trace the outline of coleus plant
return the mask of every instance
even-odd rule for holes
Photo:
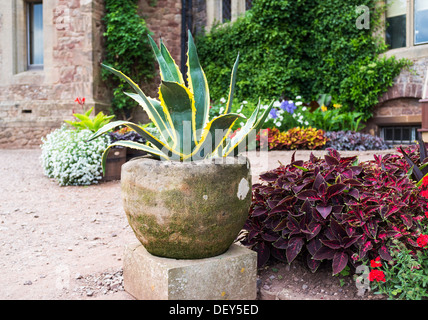
[[[273,150],[275,149],[279,150],[284,149],[292,150],[297,149],[307,149],[311,150],[320,149],[325,145],[328,139],[324,136],[324,132],[323,130],[310,127],[306,128],[295,127],[290,129],[285,132],[281,132],[276,128],[270,129],[268,138],[269,144],[269,149]]]
[[[309,161],[295,161],[294,154],[290,164],[281,166],[260,176],[262,183],[253,185],[253,200],[245,227],[247,231],[243,243],[258,252],[258,265],[263,265],[272,257],[284,262],[291,263],[299,254],[306,255],[306,260],[310,269],[315,272],[323,260],[331,260],[332,264],[333,274],[337,274],[349,264],[356,265],[366,258],[380,255],[385,260],[391,260],[388,246],[390,239],[401,239],[406,245],[415,246],[415,239],[419,222],[426,206],[426,199],[420,196],[417,188],[407,175],[408,164],[400,155],[390,155],[375,157],[374,161],[359,163],[356,157],[342,157],[335,149],[329,149],[324,158],[318,158],[311,154]]]
[[[418,141],[418,149],[419,157],[415,157],[414,154],[417,148],[408,149],[409,153],[404,150],[402,146],[398,146],[398,151],[401,152],[407,162],[411,168],[410,173],[413,178],[417,183],[418,186],[420,186],[424,177],[428,175],[428,151],[426,145],[421,136],[419,136]]]
[[[208,83],[199,61],[195,45],[190,30],[188,36],[187,69],[187,87],[184,81],[183,77],[169,52],[161,41],[160,49],[149,35],[149,39],[160,67],[161,83],[159,90],[159,100],[147,97],[135,82],[119,71],[109,66],[102,65],[116,75],[127,81],[136,93],[125,93],[141,105],[159,132],[159,139],[142,127],[131,122],[125,121],[115,121],[102,128],[93,135],[93,139],[117,126],[124,125],[134,130],[148,141],[150,145],[143,144],[131,141],[118,141],[111,144],[109,148],[118,145],[145,151],[155,158],[180,161],[188,161],[220,156],[220,157],[235,156],[246,144],[251,132],[256,132],[260,129],[267,117],[274,101],[265,109],[261,108],[260,102],[239,132],[232,139],[227,139],[235,122],[239,119],[246,119],[242,114],[229,113],[233,100],[239,56],[237,57],[232,70],[228,98],[225,109],[221,114],[209,120],[209,106],[210,100]],[[103,169],[104,167],[108,149],[103,154]]]

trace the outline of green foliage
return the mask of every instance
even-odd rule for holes
[[[228,76],[232,67],[230,62],[239,51],[241,59],[236,88],[237,100],[269,99],[282,97],[288,99],[301,95],[305,101],[315,100],[319,92],[327,93],[337,98],[337,102],[343,105],[344,110],[354,110],[363,114],[363,121],[372,115],[372,107],[378,100],[379,95],[386,91],[403,66],[409,65],[405,60],[398,61],[394,58],[378,58],[379,54],[387,50],[383,40],[373,36],[379,25],[384,8],[380,7],[374,10],[377,0],[316,0],[312,1],[294,0],[254,0],[252,9],[232,23],[214,27],[209,34],[200,36],[197,40],[201,60],[211,86],[211,96],[218,100],[228,85]],[[356,13],[356,6],[365,5],[370,8],[370,30],[356,28],[356,21],[361,12]]]
[[[154,64],[154,57],[148,42],[147,35],[151,34],[146,25],[145,20],[138,15],[137,10],[137,0],[126,0],[120,1],[110,0],[106,0],[106,14],[103,20],[106,26],[105,39],[105,56],[104,63],[121,70],[134,79],[140,84],[145,83],[154,78],[155,73]],[[113,75],[106,70],[102,70],[102,77],[107,83],[108,87],[113,90],[112,108],[114,113],[125,119],[130,117],[131,110],[137,105],[133,103],[124,95],[123,91],[126,91],[129,87],[125,81]]]
[[[372,281],[371,284],[372,289],[376,290],[376,294],[383,294],[387,295],[389,299],[404,300],[420,300],[428,298],[428,257],[427,250],[425,249],[413,251],[413,252],[397,241],[393,246],[392,254],[393,260],[389,263],[383,263],[379,269],[385,274],[385,282]]]
[[[339,130],[348,131],[346,130],[354,131],[358,131],[364,127],[360,124],[363,114],[359,112],[349,111],[345,111],[339,107],[325,107],[325,109],[319,108],[316,109],[312,112],[307,112],[305,115],[307,120],[311,126],[322,129],[326,131],[341,131]]]
[[[79,120],[75,121],[64,120],[65,122],[78,129],[87,129],[93,132],[95,132],[108,123],[109,123],[112,118],[114,118],[114,115],[109,116],[100,111],[95,117],[91,118],[90,115],[95,107],[92,107],[87,111],[83,114],[76,113],[72,114]]]

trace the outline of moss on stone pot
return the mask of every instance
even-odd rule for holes
[[[245,157],[225,158],[217,158],[191,162],[158,161],[147,157],[143,157],[129,161],[122,166],[122,172],[121,181],[123,204],[129,223],[138,239],[151,254],[164,257],[180,259],[197,259],[210,257],[224,253],[234,241],[242,228],[247,218],[252,196],[251,187],[252,183],[249,159]]]

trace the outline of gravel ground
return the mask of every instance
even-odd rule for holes
[[[83,187],[60,187],[55,181],[44,176],[39,159],[42,152],[38,149],[12,150],[4,149],[0,153],[0,269],[0,299],[43,300],[54,299],[59,300],[106,299],[130,300],[134,298],[123,290],[122,275],[122,257],[124,245],[137,240],[129,226],[121,205],[119,180]],[[369,299],[372,297],[358,297],[352,279],[347,279],[339,283],[338,278],[330,276],[331,272],[326,270],[327,276],[317,275],[317,280],[296,263],[289,266],[270,266],[259,271],[259,299]],[[290,160],[292,152],[269,151],[268,158],[249,153],[253,170],[253,183],[257,180],[258,174],[268,169],[278,167],[278,160],[285,164]],[[309,155],[308,151],[297,151],[296,159],[308,160]],[[371,151],[359,154],[361,160],[373,159]],[[316,155],[324,154],[324,151],[317,151]],[[353,151],[345,155],[355,155]],[[327,278],[328,283],[322,282]]]

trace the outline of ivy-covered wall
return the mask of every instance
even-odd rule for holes
[[[372,110],[381,95],[392,85],[394,79],[409,62],[392,58],[380,58],[379,54],[387,50],[383,40],[374,36],[381,25],[381,17],[384,9],[371,0],[254,0],[252,9],[232,24],[225,24],[215,27],[208,33],[197,38],[198,53],[209,83],[212,98],[219,99],[226,94],[230,79],[230,72],[239,51],[240,61],[236,91],[237,98],[243,100],[256,100],[260,97],[268,100],[279,97],[292,99],[298,95],[309,101],[315,98],[321,93],[328,93],[335,97],[344,107],[365,113],[365,119],[372,117]],[[370,29],[358,28],[356,23],[362,12],[355,9],[362,4],[370,8]]]

